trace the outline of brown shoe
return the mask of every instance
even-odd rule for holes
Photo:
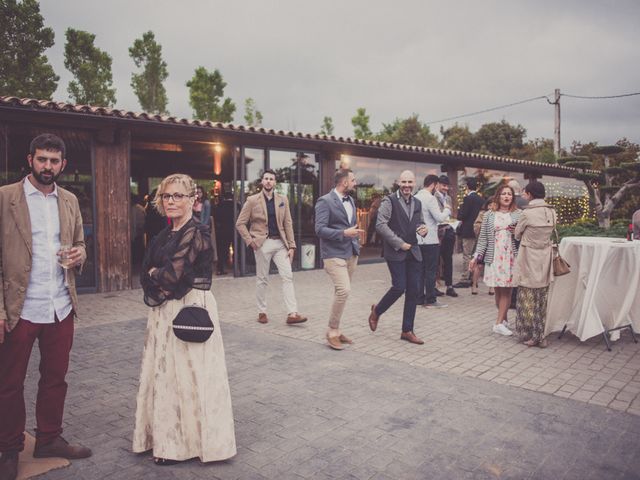
[[[14,480],[17,478],[18,468],[18,464],[19,452],[3,452],[0,461],[0,480]]]
[[[412,343],[420,345],[424,344],[424,341],[418,337],[412,332],[402,332],[400,339],[401,337],[401,339],[409,342]]]
[[[268,318],[266,313],[259,313],[258,318],[258,322],[262,324],[264,324],[268,323]]]
[[[342,350],[345,348],[344,347],[340,340],[340,337],[336,336],[331,336],[327,335],[327,340],[329,347],[335,350]]]
[[[374,303],[371,308],[371,312],[369,317],[368,320],[371,331],[376,331],[378,323],[379,317],[376,313],[375,310],[376,305]]]
[[[296,324],[303,323],[307,321],[307,317],[302,316],[298,313],[294,313],[296,314],[291,314],[287,316],[286,323],[290,325],[292,324]]]
[[[43,445],[38,445],[37,440],[33,455],[34,458],[59,457],[70,459],[78,459],[90,457],[92,455],[92,451],[88,448],[83,446],[70,444],[60,436],[50,443]]]
[[[342,334],[338,337],[340,342],[344,344],[353,344],[354,342],[343,334]]]

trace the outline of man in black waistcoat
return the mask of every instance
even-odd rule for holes
[[[378,303],[372,306],[369,318],[369,325],[372,331],[376,330],[379,318],[386,311],[404,294],[405,298],[401,339],[420,345],[425,342],[414,334],[413,328],[419,289],[419,283],[421,274],[422,256],[417,241],[416,233],[424,237],[427,233],[427,228],[424,223],[421,202],[412,195],[415,185],[415,175],[410,171],[405,171],[400,174],[399,191],[386,197],[382,202],[379,209],[376,226],[376,231],[383,241],[383,255],[387,263],[392,279],[392,286]]]

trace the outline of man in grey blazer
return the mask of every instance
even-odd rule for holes
[[[378,214],[376,230],[383,240],[383,255],[387,263],[392,279],[392,286],[378,303],[372,306],[369,318],[369,326],[372,331],[376,330],[379,318],[386,311],[404,294],[405,295],[401,339],[416,344],[424,344],[422,340],[414,334],[413,328],[417,302],[422,263],[422,256],[417,240],[416,233],[425,238],[428,230],[425,224],[420,200],[412,196],[415,185],[415,175],[408,170],[401,173],[399,180],[399,191],[386,197],[381,204]]]
[[[330,277],[334,285],[334,298],[329,318],[329,327],[326,335],[329,347],[336,350],[342,350],[345,344],[354,343],[340,332],[340,322],[350,291],[352,277],[356,267],[360,250],[359,235],[365,231],[357,228],[356,208],[353,199],[349,194],[355,189],[356,181],[353,172],[347,168],[336,171],[335,178],[335,187],[332,191],[318,199],[315,208],[315,231],[320,240],[320,248],[325,270]]]

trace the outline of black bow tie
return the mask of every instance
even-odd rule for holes
[[[349,202],[350,198],[349,196],[343,196],[342,198],[342,202]]]

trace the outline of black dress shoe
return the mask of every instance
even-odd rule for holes
[[[471,282],[465,282],[461,281],[453,285],[454,288],[468,288],[471,286]]]
[[[14,480],[17,478],[18,466],[18,460],[19,454],[16,450],[16,452],[6,452],[2,453],[2,457],[0,459],[0,480]]]
[[[454,289],[453,287],[448,287],[446,291],[446,295],[452,297],[458,297],[458,295]]]
[[[443,296],[445,295],[445,293],[437,289],[435,289],[435,293],[436,297]]]

